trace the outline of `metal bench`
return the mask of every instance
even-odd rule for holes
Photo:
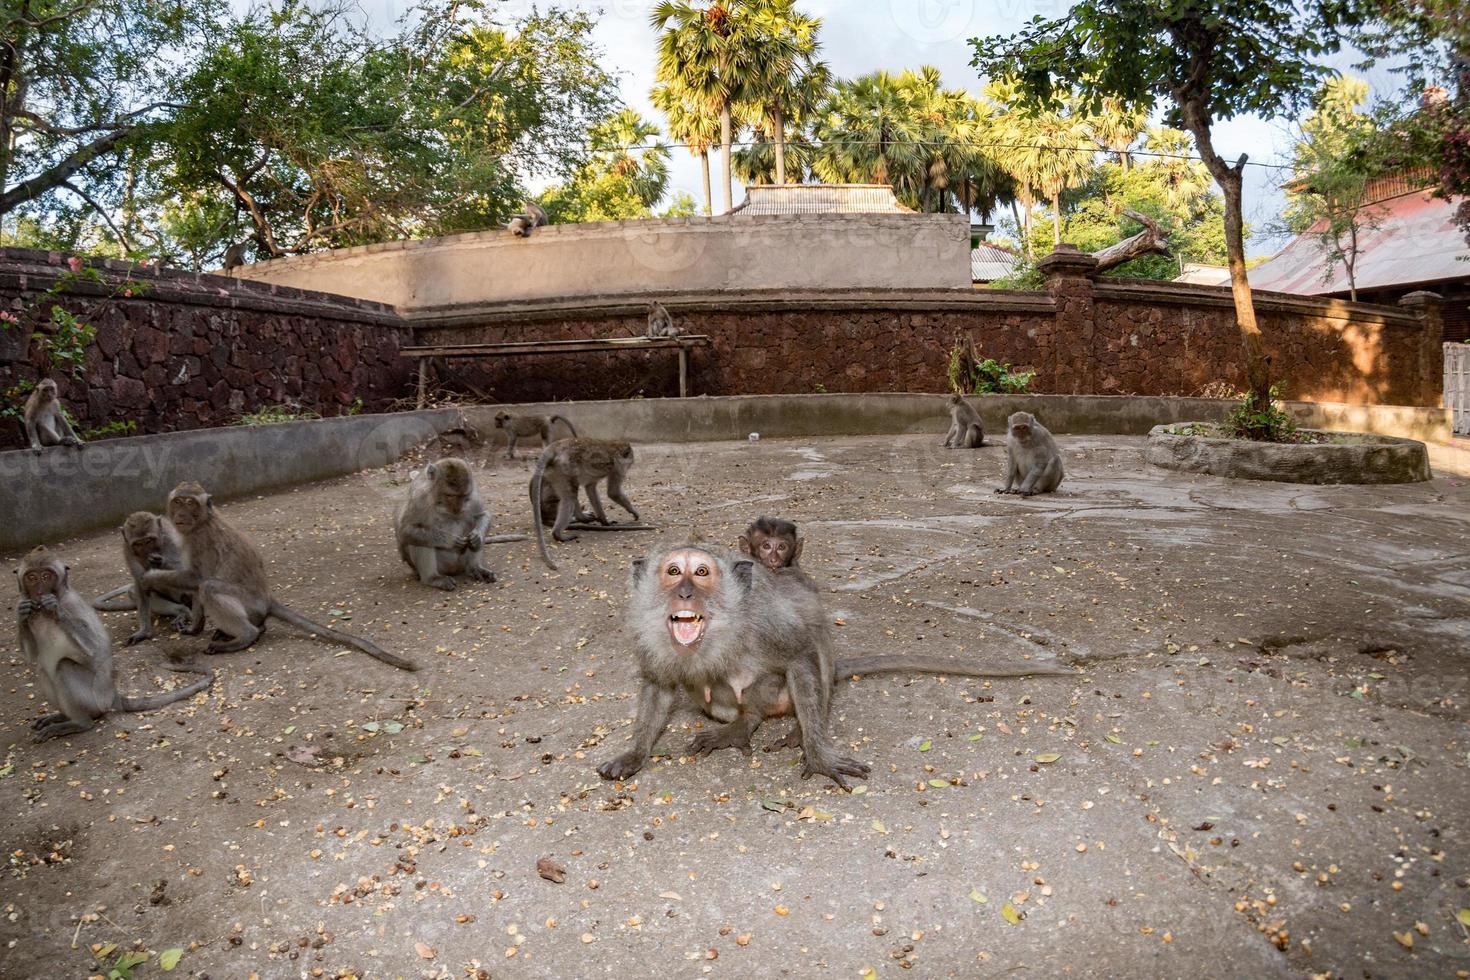
[[[708,347],[711,342],[708,335],[687,335],[673,338],[634,337],[586,340],[570,340],[403,347],[399,352],[404,356],[418,359],[417,404],[422,409],[426,404],[431,359],[499,357],[660,350],[677,350],[678,360],[680,397],[687,397],[688,352],[693,347]]]

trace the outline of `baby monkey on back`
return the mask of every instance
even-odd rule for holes
[[[1055,491],[1064,478],[1063,462],[1056,444],[1050,432],[1029,413],[1017,412],[1009,416],[1006,449],[1006,485],[994,492],[1002,494],[1016,493],[1024,497]]]
[[[773,572],[790,575],[815,590],[817,586],[798,565],[804,546],[804,539],[799,534],[796,524],[788,520],[766,517],[755,519],[738,539],[738,550],[754,559]]]

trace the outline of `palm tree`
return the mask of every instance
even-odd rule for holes
[[[709,151],[718,138],[718,121],[715,115],[699,104],[691,93],[675,82],[655,86],[650,96],[654,106],[664,113],[670,137],[688,148],[691,154],[699,158],[701,166],[705,215],[712,214],[712,202]]]
[[[830,72],[825,64],[815,59],[819,44],[816,36],[821,24],[820,19],[808,17],[795,10],[795,0],[747,0],[751,18],[750,30],[760,40],[754,49],[750,95],[754,112],[749,121],[774,143],[776,184],[786,184],[786,134],[788,121],[800,126],[830,85]]]
[[[666,84],[676,82],[694,97],[696,104],[710,106],[718,113],[722,151],[723,200],[726,213],[732,208],[731,189],[732,106],[750,95],[754,76],[753,66],[759,59],[762,40],[753,29],[751,13],[745,0],[714,0],[703,4],[694,0],[660,0],[650,15],[651,26],[659,32],[656,80]]]
[[[1128,108],[1115,98],[1110,97],[1103,100],[1102,111],[1091,118],[1091,130],[1098,144],[1104,149],[1117,154],[1123,173],[1131,169],[1131,148],[1147,124],[1148,111]]]
[[[924,159],[912,105],[912,93],[898,84],[897,78],[881,71],[837,84],[817,115],[813,133],[820,143],[812,168],[821,181],[836,183],[889,183],[906,203],[916,203],[925,184],[921,176]]]
[[[1192,205],[1211,191],[1213,180],[1203,163],[1190,158],[1193,150],[1191,138],[1186,132],[1166,127],[1149,128],[1145,137],[1144,148],[1150,153],[1159,155],[1148,158],[1146,166],[1158,169],[1164,176],[1166,202],[1172,213],[1185,213],[1192,209]]]
[[[623,179],[636,197],[650,208],[663,197],[669,178],[669,148],[659,139],[660,132],[657,126],[644,118],[635,109],[625,108],[591,129],[590,144],[594,161],[607,171]]]
[[[999,129],[999,163],[1017,180],[1018,192],[1027,213],[1025,234],[1028,255],[1033,255],[1030,210],[1037,192],[1051,203],[1054,217],[1054,244],[1061,244],[1061,192],[1084,183],[1092,168],[1092,155],[1095,150],[1091,129],[1074,102],[1066,101],[1060,110],[1044,110],[1025,104],[1018,99],[1013,85],[1001,81],[988,87],[987,92],[1003,105]]]

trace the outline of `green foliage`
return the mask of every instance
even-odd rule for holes
[[[82,438],[87,441],[130,436],[136,434],[139,424],[134,420],[111,420],[98,427],[86,430],[81,433]]]
[[[240,426],[256,426],[317,419],[322,418],[318,413],[302,410],[298,405],[276,405],[263,407],[254,412],[244,414],[230,424]]]
[[[1004,276],[991,282],[988,288],[1025,291],[1042,291],[1045,287],[1045,278],[1035,265],[1024,259],[1014,266],[1011,272]]]
[[[348,408],[347,415],[354,416],[361,414],[364,409],[364,400],[360,397],[355,397]]]
[[[1281,396],[1279,388],[1273,384],[1270,399],[1263,402],[1252,392],[1247,392],[1242,401],[1228,412],[1223,426],[1228,433],[1237,438],[1271,442],[1297,442],[1297,422],[1277,403]]]
[[[1002,364],[991,358],[979,359],[972,342],[957,339],[948,355],[947,375],[952,391],[963,394],[995,394],[999,393],[1016,394],[1025,393],[1036,375],[1036,371],[1014,371],[1009,363]]]
[[[95,338],[96,329],[59,305],[52,305],[49,322],[51,332],[37,331],[32,335],[46,351],[51,365],[58,370],[69,373],[74,377],[81,377],[85,362],[86,350]]]
[[[625,109],[592,130],[588,137],[592,155],[567,184],[551,187],[538,199],[552,223],[629,219],[652,217],[652,208],[664,195],[668,182],[668,147],[658,139],[659,129],[631,109]]]
[[[24,403],[36,386],[36,382],[29,379],[22,379],[14,385],[4,391],[0,398],[0,420],[19,420],[23,419]]]
[[[682,218],[693,217],[699,213],[699,208],[693,196],[686,192],[680,191],[675,194],[659,216],[665,218]]]

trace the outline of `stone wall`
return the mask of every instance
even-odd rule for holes
[[[691,353],[691,394],[946,391],[946,353],[957,335],[972,336],[981,355],[1038,371],[1031,390],[1044,393],[1196,395],[1213,382],[1244,388],[1243,355],[1229,288],[1091,278],[1086,262],[1053,262],[1046,293],[989,290],[904,290],[738,291],[674,294],[664,299],[683,331],[711,336],[712,346]],[[1441,327],[1432,297],[1421,294],[1400,308],[1258,292],[1255,302],[1276,378],[1290,398],[1312,401],[1439,406],[1442,381]],[[454,361],[450,387],[466,382],[499,402],[663,396],[677,393],[677,366],[672,352],[545,356],[508,361]],[[645,330],[643,305],[595,297],[538,303],[484,304],[408,316],[419,345],[628,336]]]
[[[22,382],[53,376],[81,431],[113,421],[135,420],[142,434],[230,424],[244,414],[272,405],[289,404],[322,416],[346,415],[361,399],[360,411],[380,411],[408,392],[411,367],[398,353],[405,327],[393,310],[376,303],[289,288],[103,260],[87,263],[102,274],[103,283],[69,275],[68,258],[62,254],[0,248],[0,309],[19,317],[22,323],[0,331],[0,392],[9,392]],[[79,379],[51,369],[41,344],[29,338],[32,330],[45,327],[55,303],[97,329]],[[19,424],[0,423],[0,448],[23,445]],[[61,275],[73,280],[59,296],[44,295]]]

